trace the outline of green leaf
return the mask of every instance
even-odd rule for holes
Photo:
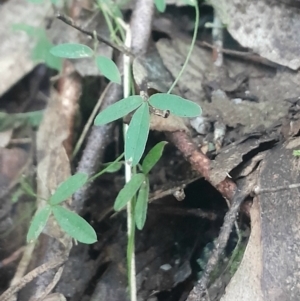
[[[77,173],[66,180],[60,184],[54,193],[50,198],[49,200],[49,204],[54,205],[58,204],[63,201],[70,197],[70,196],[83,186],[84,186],[88,179],[88,175],[83,173]]]
[[[299,157],[300,155],[300,150],[293,150],[293,156]]]
[[[121,100],[110,106],[101,112],[96,116],[94,124],[97,126],[105,124],[111,122],[120,118],[126,115],[136,109],[143,103],[143,99],[139,96],[135,95],[136,96],[130,96]]]
[[[43,230],[48,220],[51,213],[51,206],[47,205],[46,206],[38,210],[32,220],[27,234],[27,242],[31,242],[37,239],[40,234]]]
[[[23,116],[26,122],[32,126],[34,127],[38,127],[40,124],[43,118],[44,112],[44,110],[39,110],[41,111],[35,111],[26,113],[22,113],[16,114],[17,116],[23,114]]]
[[[44,111],[33,111],[35,112],[21,113],[13,114],[9,114],[2,112],[0,112],[0,131],[4,131],[11,128],[16,128],[22,126],[24,126],[26,123],[33,126],[38,126],[40,123],[42,119]]]
[[[156,7],[158,11],[162,13],[165,12],[166,6],[165,0],[154,0],[155,4]]]
[[[131,121],[128,128],[125,139],[125,160],[130,163],[133,167],[138,164],[144,152],[149,133],[150,121],[149,105],[147,103],[143,103],[136,111],[132,117]]]
[[[133,197],[136,193],[142,184],[145,179],[145,175],[141,173],[140,173],[133,175],[133,176],[129,182],[121,189],[115,201],[114,206],[114,210],[117,211],[121,210]]]
[[[118,84],[121,84],[121,76],[117,66],[116,65],[112,60],[104,56],[97,56],[96,59],[96,63],[98,68],[104,77],[105,77],[112,82],[114,82]]]
[[[202,111],[200,106],[193,102],[176,95],[163,93],[153,94],[149,99],[149,103],[154,107],[161,110],[168,110],[173,114],[182,117],[196,117],[200,115],[201,115]]]
[[[161,158],[164,148],[167,143],[166,141],[161,141],[152,148],[148,153],[144,159],[142,164],[142,168],[143,172],[145,175],[149,173],[154,166],[159,160]]]
[[[147,178],[146,179],[142,184],[138,194],[137,201],[135,207],[135,220],[137,228],[140,230],[144,227],[145,221],[146,221],[148,204],[149,192],[149,182]]]
[[[63,61],[61,58],[55,56],[50,53],[50,49],[52,49],[53,45],[48,39],[46,36],[42,38],[40,38],[37,42],[37,43],[32,51],[32,57],[33,61],[38,62],[44,62],[47,66],[51,68],[59,71],[62,69],[62,65]]]
[[[81,217],[72,211],[68,210],[61,206],[55,206],[52,208],[53,214],[59,225],[63,230],[73,238],[80,242],[87,244],[91,244],[97,241],[97,236],[95,231],[89,223],[88,223]]]
[[[72,59],[85,58],[93,56],[94,52],[91,48],[85,45],[81,44],[65,43],[67,44],[60,44],[51,48],[50,53],[55,56],[59,57]]]
[[[46,34],[44,29],[32,26],[25,23],[16,23],[12,25],[12,29],[15,31],[23,31],[27,33],[30,37],[41,38],[45,36]]]
[[[99,5],[101,10],[105,9],[105,10],[113,19],[117,19],[118,18],[123,19],[123,16],[121,11],[119,7],[121,3],[116,2],[111,0],[98,0],[98,5]]]
[[[106,163],[102,165],[105,167],[105,172],[109,173],[113,173],[116,172],[121,169],[123,164],[120,162],[109,162],[111,163]]]
[[[49,52],[53,45],[48,38],[45,30],[40,28],[34,27],[23,23],[13,24],[13,30],[18,30],[26,32],[30,37],[36,38],[36,43],[31,53],[32,58],[34,62],[43,62],[49,67],[59,71],[62,69],[62,59],[54,56]]]
[[[19,187],[11,196],[11,201],[13,204],[17,203],[20,199],[21,196],[25,194],[24,193],[23,189]]]
[[[35,192],[33,190],[30,184],[22,177],[20,183],[23,190],[24,191],[29,195],[35,197],[37,196]]]

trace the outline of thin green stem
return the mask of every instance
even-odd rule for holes
[[[136,301],[137,299],[136,271],[135,266],[135,221],[134,217],[135,197],[127,203],[127,233],[128,237],[127,248],[127,256],[128,276],[128,280],[130,296],[130,301]],[[123,58],[124,75],[123,80],[123,91],[124,97],[128,97],[130,94],[130,72],[131,66],[130,61],[130,57],[124,55]],[[136,168],[132,168],[131,165],[125,162],[125,179],[127,184],[133,176],[131,175],[136,173]],[[130,29],[128,26],[126,33],[125,46],[130,47],[132,38]],[[127,131],[128,129],[128,125],[124,124],[123,128],[124,132],[124,138],[126,138]]]
[[[102,8],[102,12],[105,19],[107,25],[109,29],[112,40],[115,41],[116,36],[115,35],[115,31],[112,24],[110,17],[107,13],[105,9]]]
[[[173,90],[183,73],[187,65],[190,58],[195,45],[196,40],[198,31],[200,14],[199,12],[199,8],[197,3],[196,0],[195,1],[195,11],[196,15],[194,31],[192,40],[191,44],[189,48],[189,52],[188,53],[184,64],[182,68],[176,78],[174,82],[167,93],[170,94],[172,90]]]
[[[136,291],[135,286],[136,288],[136,284],[135,257],[135,220],[134,216],[135,210],[136,197],[134,197],[127,205],[127,234],[128,238],[127,245],[127,265],[128,281],[129,285],[130,297],[131,301],[136,300]]]
[[[116,19],[115,19],[115,20],[117,28],[121,36],[122,41],[126,40],[125,39],[125,35],[124,30],[120,24],[117,17]]]
[[[103,7],[100,3],[100,9],[101,9],[106,22],[110,32],[111,38],[112,40],[118,44],[121,44],[119,37],[117,35],[118,30],[121,36],[122,40],[125,40],[125,34],[123,29],[120,25],[117,19],[118,19],[112,12],[110,7],[107,6],[107,3],[105,7]],[[112,23],[111,19],[113,19],[115,23],[115,29]]]
[[[124,154],[123,152],[116,160],[111,163],[113,164],[111,164],[104,169],[102,170],[98,173],[89,178],[88,182],[90,182],[94,180],[98,177],[105,173],[108,169],[109,169],[110,165],[114,164],[118,162],[123,158]]]

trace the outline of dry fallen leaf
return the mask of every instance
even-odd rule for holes
[[[154,130],[162,132],[164,131],[169,132],[174,132],[179,130],[182,131],[188,132],[189,130],[184,122],[183,118],[178,117],[173,115],[171,115],[166,118],[152,114],[151,113],[150,126],[151,130]]]
[[[47,200],[56,189],[59,184],[65,180],[71,175],[69,159],[62,143],[68,138],[68,132],[67,119],[64,114],[63,105],[61,97],[52,90],[52,96],[49,100],[48,105],[45,111],[43,120],[39,128],[37,136],[37,153],[38,157],[37,176],[37,192],[40,199]],[[58,238],[64,236],[59,227],[49,223],[45,230],[49,235]],[[44,206],[44,201],[39,201],[38,206]]]
[[[45,206],[47,200],[56,189],[59,184],[65,180],[71,175],[69,159],[63,144],[68,137],[68,122],[63,109],[63,101],[56,92],[52,90],[45,113],[37,134],[37,197],[37,209]],[[31,266],[39,266],[44,262],[50,260],[67,258],[72,246],[72,239],[65,233],[61,229],[53,217],[50,217],[43,232],[45,235],[39,236],[39,242],[36,247],[33,254],[27,256],[31,261]],[[38,299],[44,294],[48,286],[53,280],[53,273],[44,273],[39,276],[39,281],[36,285],[29,287],[22,292],[27,296]],[[28,260],[24,256],[21,262],[25,266],[29,264]],[[31,243],[25,248],[31,248]],[[33,253],[33,250],[28,251]]]
[[[50,1],[46,1],[41,5],[21,0],[11,0],[1,4],[0,17],[1,22],[0,35],[1,44],[0,51],[0,75],[1,79],[0,86],[0,96],[4,93],[13,85],[21,79],[25,75],[32,70],[37,63],[34,63],[31,58],[31,50],[35,42],[33,38],[28,36],[26,33],[13,31],[12,25],[21,23],[33,26],[43,27],[45,21],[53,12]]]
[[[299,50],[300,44],[300,39],[299,35],[300,27],[299,10],[288,3],[286,4],[282,1],[271,1],[265,0],[261,1],[235,0],[210,0],[211,3],[229,32],[242,46],[249,48],[261,55],[261,56],[281,65],[286,66],[296,71],[300,66]]]

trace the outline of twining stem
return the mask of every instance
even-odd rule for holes
[[[125,40],[125,36],[124,29],[120,24],[118,16],[115,16],[113,12],[112,13],[112,9],[111,5],[117,5],[113,3],[112,2],[109,6],[107,3],[104,3],[98,2],[99,5],[105,19],[105,20],[110,32],[110,35],[114,42],[119,45],[123,42],[120,42]],[[113,19],[115,23],[115,29],[112,23],[111,19]],[[121,36],[121,41],[117,35],[117,31]]]
[[[196,1],[194,1],[195,3],[195,13],[196,15],[195,19],[195,23],[192,41],[189,48],[189,51],[187,55],[186,59],[182,68],[178,74],[175,80],[170,88],[167,93],[170,94],[173,89],[176,85],[183,73],[188,63],[195,45],[198,31],[200,14],[198,5]]]

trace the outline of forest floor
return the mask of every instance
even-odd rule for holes
[[[0,3],[1,37],[0,58],[0,300],[66,300],[147,301],[243,300],[298,301],[300,294],[300,199],[299,195],[300,115],[300,61],[299,57],[300,7],[297,1],[261,1],[231,0],[202,2],[173,0],[165,1],[142,0],[136,1],[71,1],[69,8],[49,2],[10,0]],[[184,118],[179,109],[150,107],[145,148],[139,134],[145,127],[142,119],[133,134],[133,154],[142,148],[140,164],[133,167],[121,155],[127,156],[125,126],[134,122],[137,106],[112,122],[97,126],[93,124],[96,115],[123,98],[130,89],[143,96],[145,106],[154,94],[167,93],[177,77],[177,81],[172,93],[201,107],[202,115]],[[86,175],[87,180],[119,157],[120,165],[71,191],[73,183],[68,186],[62,207],[76,213],[74,225],[68,215],[58,218],[50,200],[60,184],[74,175]],[[116,64],[116,74],[109,74],[84,53],[77,54],[77,59],[64,59],[50,54],[52,47],[64,43],[75,43],[89,46],[94,55],[108,58]],[[128,179],[128,172],[143,174],[144,179],[120,210],[116,210],[115,201]],[[38,221],[33,236],[36,240],[27,242],[29,225],[35,212],[50,207],[49,215]],[[146,174],[144,162],[147,154],[158,143],[163,146],[151,171]],[[87,234],[78,223],[78,214],[92,226],[97,239],[95,243],[87,242]],[[134,194],[145,185],[149,191],[139,212]],[[132,76],[126,76],[126,62],[132,63]],[[128,232],[135,222],[140,230]],[[134,243],[134,257],[130,250],[130,241]],[[198,21],[196,6],[201,13]]]

